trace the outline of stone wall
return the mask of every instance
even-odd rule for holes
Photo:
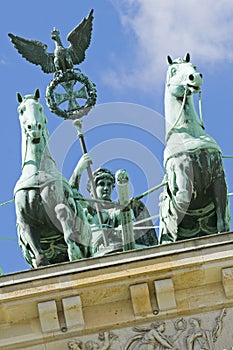
[[[233,251],[232,232],[172,244],[68,263],[7,275],[0,276],[0,349],[61,350],[71,349],[88,350],[144,350],[179,349],[190,350],[203,349],[230,350],[233,346]]]

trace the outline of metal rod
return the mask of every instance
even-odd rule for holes
[[[78,132],[77,136],[78,136],[80,143],[81,148],[82,150],[83,155],[84,154],[88,153],[87,150],[84,138],[84,136],[81,129],[81,121],[78,119],[73,122]],[[89,165],[88,164],[87,171],[91,186],[92,194],[94,198],[94,199],[98,199],[97,196],[96,188],[94,180],[92,173],[91,166]],[[98,202],[95,202],[95,207],[100,225],[104,224],[103,223],[103,219],[101,211],[100,211]],[[102,229],[102,231],[104,246],[107,247],[107,241],[106,236],[104,231]]]
[[[134,200],[139,200],[153,192],[159,189],[167,184],[167,183],[168,182],[164,181],[163,182],[156,186],[152,188],[147,191],[146,191],[140,195],[136,196],[137,197],[132,198],[132,202]]]

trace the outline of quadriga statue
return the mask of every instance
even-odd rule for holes
[[[206,133],[201,115],[198,117],[193,99],[193,94],[200,93],[202,82],[202,75],[190,61],[190,57],[188,53],[185,58],[180,58],[173,60],[168,56],[168,67],[165,94],[166,145],[164,155],[165,176],[166,184],[160,198],[160,243],[167,243],[221,232],[230,231],[230,222],[226,181],[222,161],[222,153],[215,140]]]

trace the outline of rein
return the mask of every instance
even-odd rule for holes
[[[23,170],[25,165],[26,155],[27,157],[28,145],[29,136],[26,132],[26,146],[25,150],[24,157],[21,170]],[[44,129],[42,132],[42,136],[44,140],[44,141],[46,145],[46,138],[44,134]]]
[[[202,128],[205,129],[204,125],[204,121],[202,111],[202,93],[200,89],[199,94],[199,105],[198,103],[199,107],[199,116],[201,123]]]
[[[182,112],[183,111],[186,100],[188,90],[188,86],[185,86],[185,90],[182,103],[179,113],[173,125],[168,133],[166,139],[166,141],[167,143],[171,135],[173,130],[174,130],[180,119]]]
[[[167,143],[169,139],[172,134],[173,131],[180,120],[182,112],[183,112],[189,88],[186,84],[185,89],[182,104],[178,115],[174,123],[168,133],[166,137],[166,141]],[[199,93],[199,117],[201,124],[201,126],[204,130],[204,121],[202,111],[202,95],[200,90]],[[173,85],[175,85],[174,83]],[[177,85],[178,87],[178,84]]]
[[[24,167],[27,154],[28,146],[28,140],[29,136],[30,135],[26,134],[26,146],[25,150],[24,157],[21,170],[23,170]]]

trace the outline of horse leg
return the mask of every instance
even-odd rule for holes
[[[68,248],[68,252],[69,260],[72,261],[77,260],[83,258],[82,252],[81,251],[78,245],[72,238],[74,235],[73,229],[71,227],[70,223],[72,222],[70,209],[64,204],[57,204],[55,208],[55,211],[57,218],[61,224],[64,235],[64,239],[66,243]]]
[[[70,261],[80,259],[89,254],[85,251],[87,246],[89,245],[85,244],[90,234],[86,235],[85,218],[83,213],[83,209],[80,204],[79,211],[75,202],[73,198],[69,196],[69,188],[64,184],[60,180],[55,183],[45,187],[41,193],[41,196],[43,200],[43,205],[47,214],[54,225],[58,230],[63,232],[65,241],[67,245],[68,250],[67,250]],[[68,194],[66,199],[64,195],[65,191]],[[79,248],[82,247],[82,250]],[[63,189],[62,184],[64,187]]]
[[[168,191],[168,186],[165,186],[163,191],[160,196],[160,201],[159,205],[160,209],[160,216],[159,237],[159,244],[166,244],[177,241],[178,235],[178,220],[177,211],[175,208],[170,195],[170,191]]]
[[[175,157],[169,159],[167,163],[166,168],[167,188],[165,188],[163,193],[160,198],[160,227],[159,242],[162,244],[178,241],[180,238],[179,234],[180,230],[180,225],[190,204],[192,198],[193,192],[193,172],[191,160],[187,154],[183,154],[183,155]]]
[[[24,225],[20,227],[20,234],[27,243],[27,250],[31,251],[34,256],[33,262],[32,263],[34,268],[42,267],[45,266],[49,265],[49,262],[40,246],[39,237],[35,229],[34,231],[32,226],[31,228],[28,224],[24,224]]]
[[[30,217],[28,212],[33,212],[38,206],[37,199],[37,195],[36,191],[30,190],[31,191],[22,190],[17,192],[15,196],[16,214],[17,217],[18,231],[19,236],[26,247],[27,251],[31,252],[34,258],[32,258],[33,264],[32,262],[34,268],[50,265],[47,259],[45,256],[40,244],[40,235],[38,229],[34,223],[30,222]]]
[[[222,174],[222,176],[217,178],[212,186],[213,197],[213,201],[215,205],[215,207],[217,218],[217,232],[228,232],[230,229],[230,218],[228,202],[227,191],[227,187],[224,174]]]
[[[190,159],[189,161],[187,154],[179,157],[171,159],[168,163],[168,183],[171,194],[175,202],[175,206],[182,212],[186,212],[188,208],[192,198],[193,187],[192,182],[193,177],[192,164]]]

